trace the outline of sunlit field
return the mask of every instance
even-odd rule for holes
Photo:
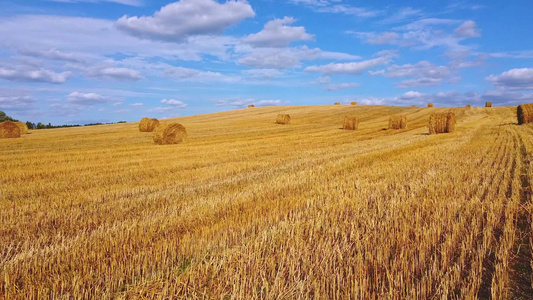
[[[331,105],[313,106],[259,107],[173,119],[186,127],[188,142],[175,145],[154,145],[151,133],[139,132],[137,123],[33,131],[19,139],[0,139],[0,298],[13,299],[160,299],[177,298],[200,299],[482,299],[532,299],[532,192],[533,124],[517,126],[516,107],[433,108]],[[429,113],[455,111],[457,123],[454,133],[428,135]],[[387,129],[390,115],[407,114],[408,129]],[[359,130],[341,130],[345,115],[359,116]],[[277,114],[290,114],[289,125],[275,124]]]

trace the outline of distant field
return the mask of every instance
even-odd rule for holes
[[[138,132],[138,123],[34,131],[20,139],[0,140],[0,299],[73,298],[109,299],[118,298],[293,299],[452,299],[457,298],[532,299],[532,239],[533,125],[516,126],[516,108],[413,108],[378,106],[329,106],[260,107],[174,119],[186,127],[189,137],[185,144],[159,146],[153,143],[151,133]],[[427,135],[429,113],[455,111],[458,121],[455,133]],[[407,130],[387,130],[388,118],[394,114],[407,114],[409,125]],[[358,131],[341,130],[343,119],[348,113],[361,117]],[[275,125],[278,113],[291,114],[291,125]]]

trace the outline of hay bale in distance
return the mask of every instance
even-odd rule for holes
[[[427,107],[433,107],[434,106],[433,103],[428,103]]]
[[[22,136],[23,135],[28,133],[28,127],[26,123],[20,122],[15,122],[15,123],[19,128]]]
[[[356,130],[358,129],[359,121],[357,117],[355,116],[345,116],[343,124],[343,129],[346,130]]]
[[[187,137],[187,133],[185,127],[178,123],[171,123],[167,124],[158,124],[154,130],[153,139],[155,143],[160,145],[171,144],[176,144],[180,143],[185,142]]]
[[[248,108],[251,108],[256,107],[252,104],[248,105]]]
[[[486,102],[485,107],[492,107],[492,102]]]
[[[352,103],[351,101],[351,105],[357,105],[357,102],[353,101]]]
[[[340,103],[339,102],[335,102],[334,105],[340,105]]]
[[[418,106],[414,105],[411,105],[411,108],[416,108]]]
[[[278,114],[276,121],[277,124],[289,124],[291,119],[290,115],[288,114]]]
[[[431,113],[429,120],[429,126],[428,124],[430,134],[449,133],[453,132],[455,130],[456,120],[455,113],[448,112],[450,113]]]
[[[466,108],[471,108],[471,106],[472,105],[468,104],[467,103]]]
[[[159,120],[156,119],[144,118],[140,121],[139,126],[139,130],[142,132],[153,132],[157,125],[159,124]]]
[[[389,119],[389,129],[406,129],[407,127],[407,116],[403,115],[398,115],[394,116],[390,116]]]
[[[0,123],[0,138],[20,138],[21,136],[21,131],[19,127],[15,122],[7,121]]]
[[[529,123],[533,123],[533,103],[529,103],[531,104],[523,104],[518,106],[517,108],[517,112],[518,124],[521,125]]]

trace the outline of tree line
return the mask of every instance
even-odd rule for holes
[[[91,126],[98,125],[111,124],[115,124],[114,122],[108,123],[91,123],[82,125],[80,124],[72,124],[66,125],[68,124],[60,125],[53,125],[50,123],[46,124],[40,123],[42,122],[34,123],[26,120],[25,124],[27,125],[28,129],[44,129],[57,128],[72,127]],[[0,123],[5,121],[20,122],[22,122],[9,116],[4,112],[0,110]],[[120,122],[115,122],[118,123],[126,123],[126,121],[118,121]]]

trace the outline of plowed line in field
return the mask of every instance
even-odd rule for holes
[[[533,296],[532,278],[533,274],[531,264],[532,257],[530,249],[529,241],[531,234],[531,217],[528,208],[531,203],[531,184],[528,177],[530,164],[526,147],[523,136],[519,136],[519,148],[521,162],[520,179],[520,208],[516,217],[516,221],[517,239],[513,251],[514,255],[510,265],[510,283],[512,299],[531,299]]]

